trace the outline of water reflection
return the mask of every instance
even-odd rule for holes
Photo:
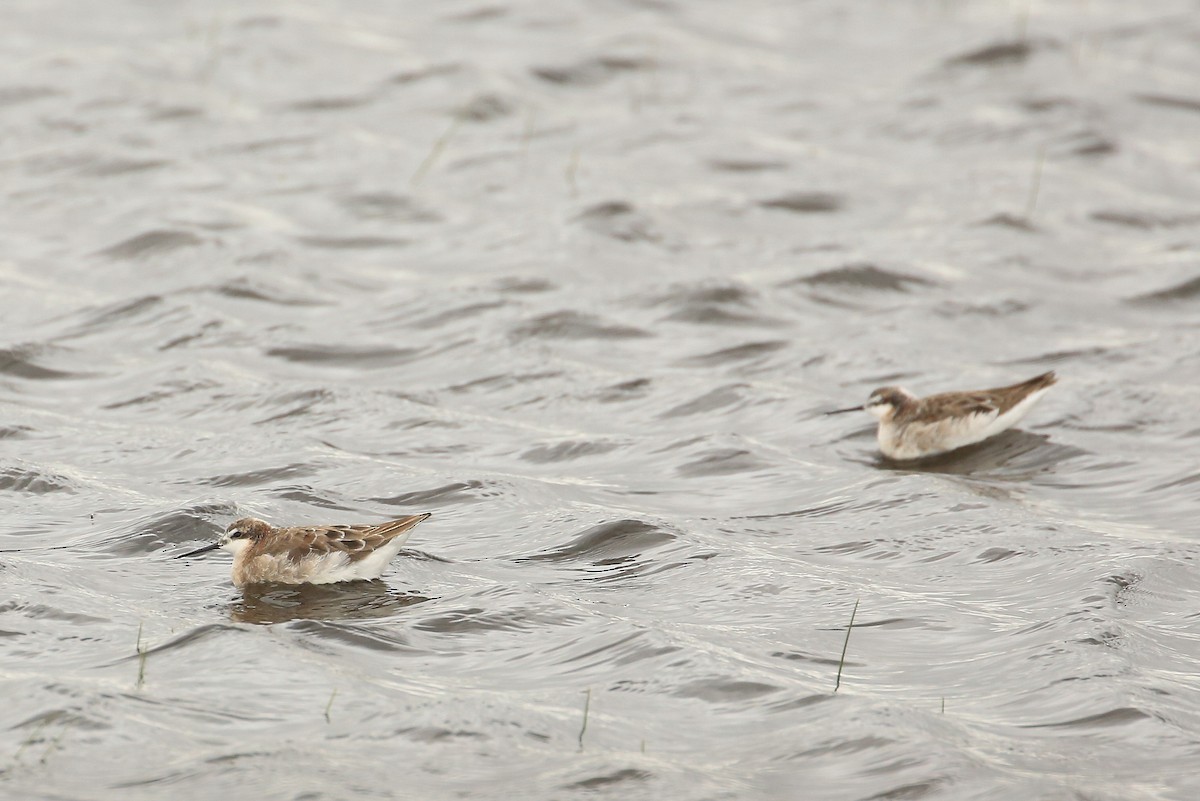
[[[1052,470],[1065,461],[1086,454],[1082,449],[1051,442],[1049,436],[1018,430],[1010,430],[980,443],[926,459],[903,462],[892,461],[880,456],[875,459],[874,465],[882,469],[907,472],[923,472],[962,475],[979,475],[1006,480],[1029,480],[1037,474]]]
[[[244,588],[241,598],[229,605],[230,618],[236,622],[263,624],[283,623],[298,620],[313,620],[330,621],[350,619],[357,620],[388,617],[407,607],[431,600],[419,594],[394,589],[382,581],[357,581],[334,584],[316,585],[309,584],[295,585],[267,584]]]

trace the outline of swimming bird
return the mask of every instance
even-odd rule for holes
[[[244,518],[231,523],[218,541],[181,555],[177,558],[194,556],[220,548],[233,553],[232,580],[237,587],[260,583],[316,584],[375,579],[381,575],[408,538],[413,527],[431,516],[427,513],[405,517],[376,525],[338,525],[278,528],[256,518]]]
[[[879,420],[877,435],[879,447],[885,456],[894,460],[913,460],[944,453],[988,439],[1012,427],[1019,422],[1057,379],[1052,371],[1010,386],[974,391],[948,392],[919,398],[902,388],[891,385],[874,390],[865,404],[826,413],[835,414],[860,410],[868,411]]]

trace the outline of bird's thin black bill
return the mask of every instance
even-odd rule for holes
[[[216,549],[220,547],[219,543],[212,543],[203,547],[190,552],[179,555],[175,558],[182,558],[189,557],[205,553]]]
[[[853,407],[830,411],[825,413],[826,416],[831,415],[844,413],[857,411],[861,411],[865,408],[861,405]]]

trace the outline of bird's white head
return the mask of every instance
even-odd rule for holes
[[[874,390],[862,408],[882,421],[891,420],[897,412],[906,405],[916,400],[914,396],[906,390],[899,387],[889,386]]]
[[[228,526],[218,542],[218,547],[237,555],[254,541],[263,537],[270,531],[270,525],[264,521],[256,518],[244,518],[236,521]]]

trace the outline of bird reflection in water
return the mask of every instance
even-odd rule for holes
[[[242,595],[229,606],[230,616],[234,622],[261,624],[282,623],[297,620],[319,620],[323,621],[354,620],[389,617],[408,607],[431,599],[415,593],[396,590],[380,580],[317,585],[311,584],[259,584],[246,586],[242,591]]]

